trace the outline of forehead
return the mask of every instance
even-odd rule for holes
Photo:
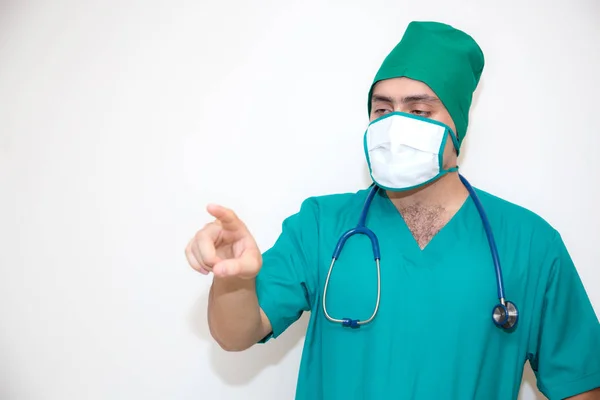
[[[398,97],[406,96],[416,94],[426,94],[432,96],[436,96],[432,89],[429,86],[422,82],[405,77],[393,78],[384,80],[377,82],[373,89],[373,96]]]

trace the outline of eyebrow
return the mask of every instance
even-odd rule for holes
[[[420,102],[427,102],[431,103],[440,102],[439,98],[426,94],[418,94],[406,96],[401,98],[400,103],[404,104]],[[383,102],[394,103],[394,99],[391,97],[380,95],[372,95],[372,102],[379,101]]]

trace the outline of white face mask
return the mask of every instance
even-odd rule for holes
[[[444,150],[449,133],[456,149],[458,146],[456,136],[449,127],[442,123],[409,114],[394,112],[383,116],[370,123],[364,135],[364,148],[372,179],[380,187],[387,190],[397,191],[413,189],[435,180],[449,172],[456,171],[458,167],[444,170],[442,166]]]

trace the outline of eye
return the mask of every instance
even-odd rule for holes
[[[387,113],[391,111],[387,109],[376,109],[375,112],[376,115],[382,115]]]
[[[431,114],[431,112],[420,110],[412,110],[411,113],[415,115],[427,117]]]

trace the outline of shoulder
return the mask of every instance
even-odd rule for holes
[[[322,233],[322,228],[329,228],[337,226],[341,221],[346,221],[350,218],[356,221],[369,191],[369,187],[352,192],[326,194],[307,197],[302,200],[298,208],[284,219],[282,225],[282,229],[289,232],[291,231],[304,232],[304,235],[314,235]]]
[[[542,216],[535,212],[525,207],[480,189],[475,190],[487,214],[489,219],[501,220],[506,224],[514,225],[513,226],[554,236],[557,232],[555,228]]]
[[[299,213],[305,216],[312,216],[320,220],[327,219],[338,219],[346,214],[350,214],[356,217],[356,209],[361,209],[371,188],[366,188],[351,192],[337,193],[314,196],[303,199]]]
[[[544,217],[533,211],[525,207],[480,189],[476,189],[477,194],[488,218],[496,234],[504,239],[506,245],[521,248],[524,246],[529,249],[530,253],[534,258],[545,257],[549,250],[556,249],[556,245],[562,243],[562,239],[560,234],[555,227],[550,224]]]

